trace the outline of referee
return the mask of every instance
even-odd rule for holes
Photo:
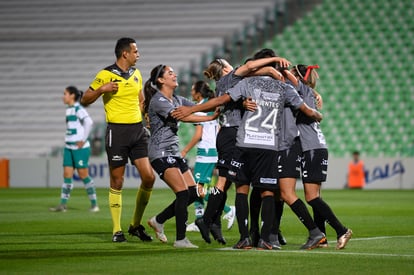
[[[99,72],[82,98],[81,103],[85,105],[93,104],[102,95],[106,117],[107,126],[105,142],[110,174],[109,203],[113,225],[113,242],[125,242],[126,240],[121,228],[122,196],[122,190],[125,168],[129,158],[139,172],[142,182],[136,196],[136,203],[133,218],[128,230],[129,234],[137,237],[144,241],[152,241],[152,237],[147,234],[141,224],[142,216],[150,197],[155,179],[153,171],[148,158],[148,136],[143,126],[141,109],[143,101],[142,86],[142,79],[140,71],[134,67],[140,56],[135,40],[131,38],[122,38],[117,41],[115,48],[116,62]]]

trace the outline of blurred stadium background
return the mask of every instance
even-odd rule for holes
[[[414,57],[414,1],[384,0],[369,1],[347,0],[229,0],[225,1],[173,0],[146,1],[142,0],[69,0],[16,0],[0,2],[0,158],[32,158],[60,156],[65,128],[64,119],[64,108],[61,98],[65,86],[74,85],[85,91],[98,71],[116,60],[113,51],[116,40],[123,36],[135,37],[141,56],[137,65],[146,81],[152,67],[161,63],[172,65],[179,74],[180,87],[177,92],[188,97],[192,81],[203,78],[202,71],[214,57],[224,57],[234,65],[240,64],[256,50],[265,47],[273,48],[279,55],[287,58],[295,64],[320,64],[318,89],[324,99],[324,119],[322,126],[332,157],[349,158],[352,150],[360,150],[363,158],[404,157],[412,158],[414,154],[414,90],[413,85]],[[104,116],[102,104],[100,100],[87,109],[96,122],[92,137],[94,156],[103,156]],[[184,143],[192,137],[192,126],[187,124],[181,134]]]

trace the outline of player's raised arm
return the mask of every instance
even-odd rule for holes
[[[202,104],[198,104],[193,106],[181,106],[173,111],[170,115],[176,119],[181,120],[185,117],[186,117],[195,112],[209,111],[210,110],[215,109],[215,107],[219,106],[231,101],[231,97],[227,94],[222,95],[222,96],[211,99],[208,101]]]
[[[289,66],[291,63],[287,60],[285,58],[279,57],[269,57],[267,58],[262,58],[254,60],[251,60],[242,65],[236,69],[235,74],[241,76],[246,76],[253,72],[254,71],[260,68],[268,65],[272,63],[280,63],[281,67]]]

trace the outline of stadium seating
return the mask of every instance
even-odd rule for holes
[[[171,65],[179,74],[180,81],[189,80],[190,72],[195,68],[199,69],[199,62],[201,55],[223,44],[224,37],[243,27],[246,22],[253,21],[256,16],[264,13],[265,8],[271,8],[274,4],[272,0],[242,1],[235,0],[213,1],[161,0],[157,1],[69,0],[16,0],[0,2],[0,84],[0,157],[34,157],[48,154],[53,147],[62,146],[65,128],[64,119],[64,107],[61,99],[65,86],[76,85],[82,90],[86,89],[96,73],[105,66],[114,62],[115,57],[113,52],[116,40],[124,35],[136,38],[141,56],[138,66],[142,73],[145,82],[151,69],[161,63]],[[101,100],[87,108],[96,123],[105,121]]]
[[[64,109],[61,98],[65,86],[74,85],[85,90],[96,72],[114,61],[113,47],[116,39],[122,36],[136,37],[141,55],[138,65],[143,75],[143,80],[147,79],[151,68],[161,63],[170,64],[178,71],[183,85],[191,80],[191,72],[200,70],[200,57],[223,45],[223,39],[263,14],[265,8],[273,7],[274,0],[258,0],[253,2],[245,0],[211,1],[163,0],[152,2],[141,0],[133,1],[91,0],[87,1],[73,0],[13,0],[0,3],[0,96],[0,157],[32,157],[49,154],[51,148],[62,145],[64,129]],[[320,78],[317,89],[324,97],[324,119],[322,125],[332,156],[349,156],[349,152],[356,149],[361,150],[363,156],[385,156],[414,155],[414,121],[413,114],[414,94],[412,73],[413,69],[414,5],[413,1],[387,0],[369,1],[345,0],[325,1],[263,46],[275,48],[277,54],[287,57],[295,63],[320,64]],[[98,101],[87,109],[96,122],[102,122],[104,118],[102,103]]]
[[[279,55],[287,57],[296,64],[318,64],[322,67],[318,70],[320,77],[317,88],[324,98],[324,121],[322,121],[322,128],[326,136],[331,154],[335,156],[349,156],[353,150],[360,150],[363,156],[414,156],[414,93],[412,73],[414,69],[414,49],[412,45],[414,38],[414,2],[410,1],[385,0],[371,1],[344,0],[332,1],[326,0],[282,33],[264,46],[275,48]]]

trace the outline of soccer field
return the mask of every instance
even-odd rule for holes
[[[176,249],[172,247],[175,236],[175,221],[171,220],[166,223],[166,233],[169,240],[169,244],[163,244],[156,240],[151,243],[144,243],[127,235],[128,243],[111,243],[111,221],[108,204],[108,189],[98,189],[98,199],[102,210],[98,213],[88,213],[89,203],[84,190],[75,185],[67,213],[52,213],[47,210],[59,202],[60,189],[0,189],[0,274],[7,274],[200,274],[414,274],[414,190],[325,190],[323,196],[344,224],[354,231],[353,237],[344,250],[335,250],[335,232],[328,226],[327,236],[331,247],[309,251],[299,251],[300,245],[306,240],[307,234],[306,230],[286,204],[282,220],[281,229],[288,242],[280,251],[232,250],[231,246],[238,240],[237,224],[230,230],[223,229],[228,243],[225,247],[217,243],[205,244],[198,232],[190,232],[187,236],[194,243],[199,245],[200,249]],[[146,229],[154,236],[153,232],[146,225],[146,220],[164,208],[174,197],[170,189],[155,189],[144,216]],[[132,214],[135,197],[135,190],[126,188],[123,192],[123,216],[122,221],[123,231],[127,230]],[[230,190],[228,203],[234,205],[234,190]],[[193,206],[189,206],[190,223],[194,216]]]

